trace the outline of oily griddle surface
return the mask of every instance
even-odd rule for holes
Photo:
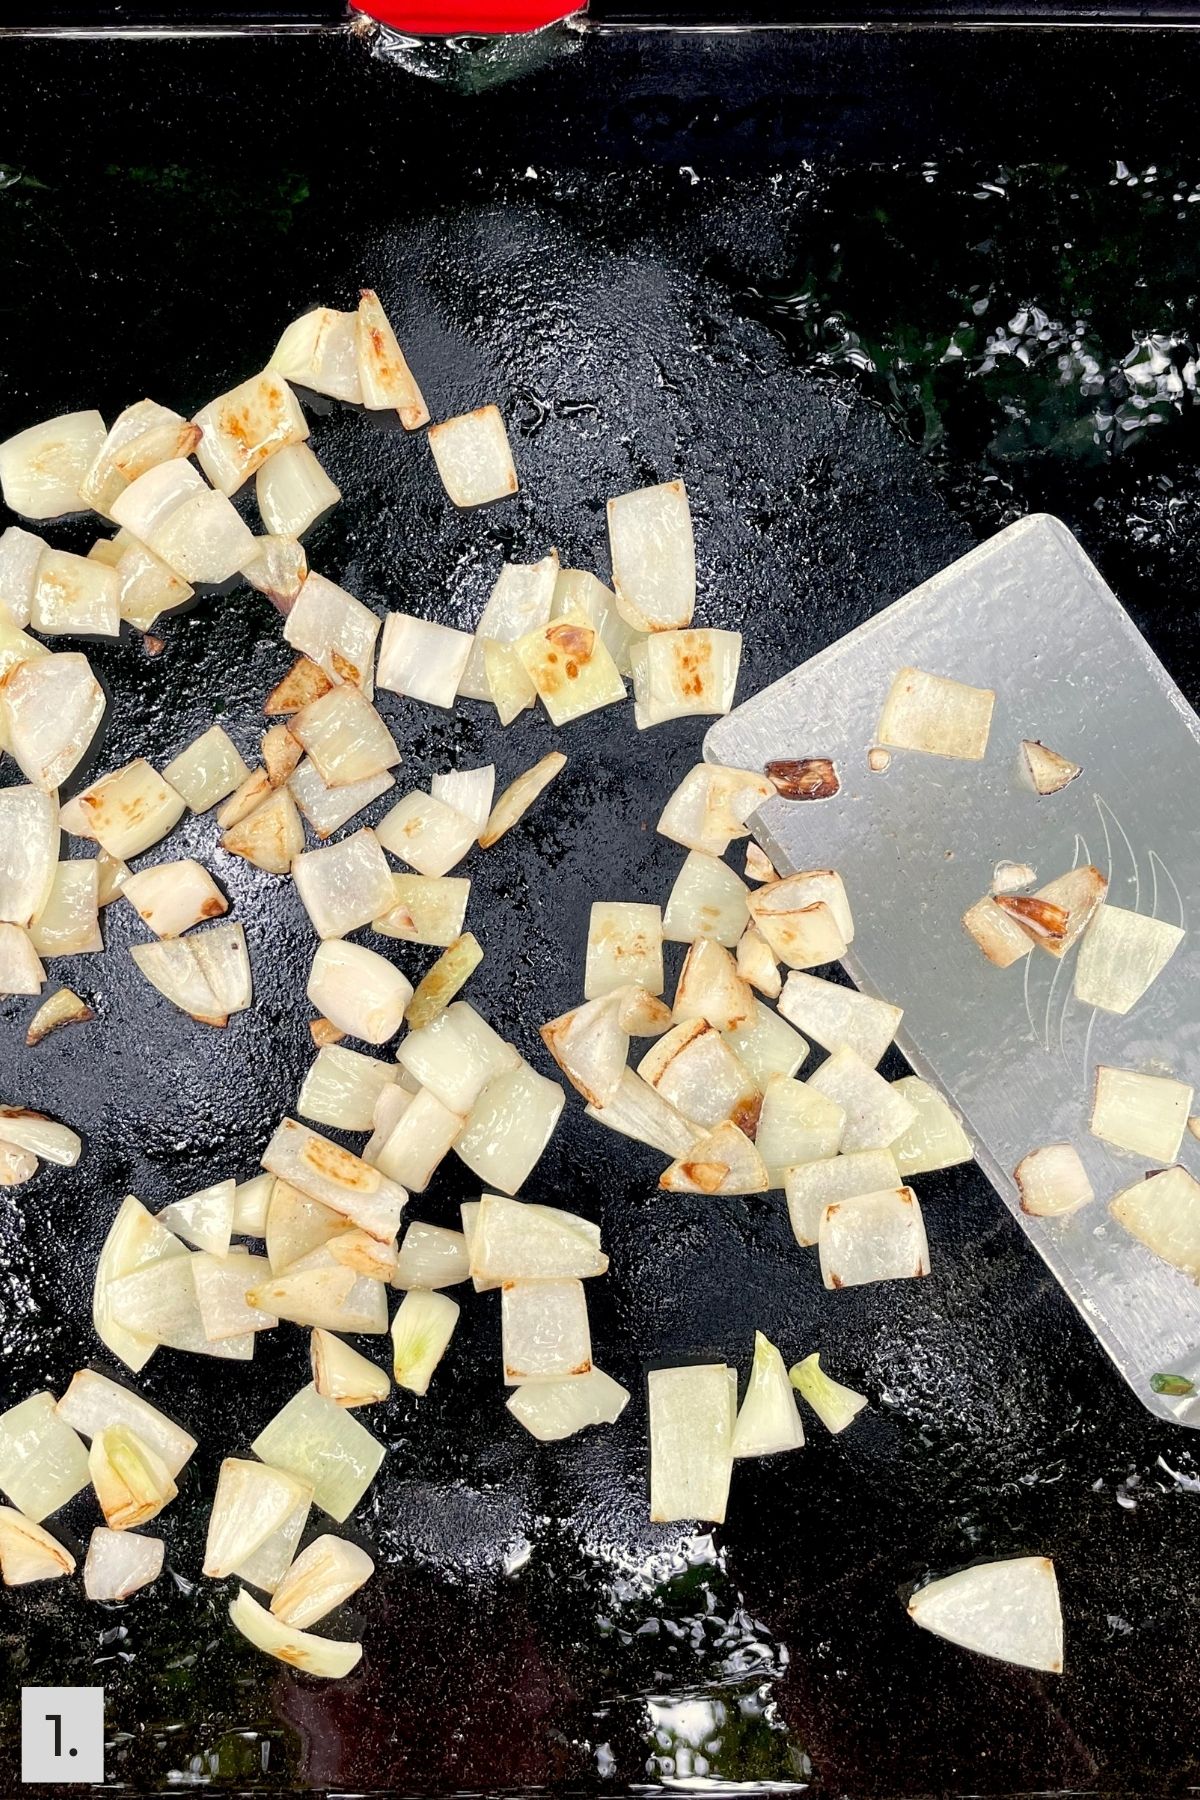
[[[224,1620],[231,1587],[198,1576],[214,1476],[306,1378],[306,1333],[284,1326],[242,1367],[159,1352],[137,1385],[203,1440],[160,1531],[169,1572],[125,1608],[90,1607],[78,1579],[3,1596],[0,1779],[15,1788],[20,1685],[105,1684],[109,1779],[129,1788],[493,1790],[642,1783],[688,1772],[864,1793],[1179,1786],[1194,1772],[1197,1542],[1194,1439],[1153,1419],[1126,1390],[975,1169],[921,1179],[934,1276],[830,1297],[792,1240],[781,1199],[667,1200],[654,1187],[661,1160],[587,1122],[576,1097],[526,1190],[600,1219],[613,1270],[588,1288],[596,1360],[633,1390],[617,1427],[540,1447],[504,1411],[496,1297],[464,1294],[461,1327],[426,1400],[401,1395],[361,1416],[390,1452],[350,1530],[375,1554],[379,1572],[330,1628],[365,1640],[364,1662],[347,1682],[322,1686],[257,1657]],[[385,65],[353,41],[6,46],[0,434],[77,405],[113,413],[145,392],[189,412],[263,364],[283,323],[317,301],[347,307],[369,282],[387,303],[437,418],[495,399],[508,417],[523,488],[514,503],[461,515],[445,500],[424,443],[354,410],[314,402],[312,444],[346,498],[309,540],[310,563],[371,603],[472,626],[502,559],[544,554],[607,574],[604,499],[677,472],[687,480],[696,519],[701,622],[746,631],[739,696],[765,684],[951,560],[1022,505],[1050,503],[1078,531],[1195,700],[1195,445],[1183,424],[1140,462],[1073,464],[1033,448],[996,479],[971,456],[922,455],[904,421],[762,298],[823,247],[855,241],[876,197],[938,148],[1048,156],[1088,118],[1097,131],[1165,52],[1146,38],[1087,42],[1073,91],[1058,93],[1044,39],[764,39],[566,39],[509,85],[502,62]],[[303,986],[315,940],[291,887],[221,853],[212,816],[187,820],[147,861],[195,854],[215,872],[250,936],[256,1006],[217,1035],[183,1020],[136,976],[125,947],[145,935],[122,904],[105,913],[105,956],[50,965],[97,1008],[97,1022],[23,1049],[29,1001],[2,1007],[3,1095],[59,1115],[86,1135],[84,1159],[0,1200],[0,1393],[8,1404],[95,1359],[88,1309],[95,1255],[123,1192],[156,1206],[221,1176],[248,1177],[312,1056]],[[503,734],[473,702],[451,715],[381,696],[405,758],[398,792],[450,764],[495,760],[502,783],[560,743],[568,770],[518,830],[471,862],[470,924],[487,950],[469,997],[544,1070],[537,1025],[579,999],[588,907],[597,897],[664,901],[683,853],[653,832],[663,800],[698,755],[704,720],[635,733],[630,706],[555,731],[531,713]],[[871,1395],[872,1409],[836,1441],[815,1422],[803,1453],[736,1468],[728,1524],[709,1538],[647,1523],[643,1370],[652,1361],[747,1357],[758,1326],[792,1359],[820,1345],[827,1367]],[[265,693],[290,661],[269,603],[237,585],[162,626],[157,657],[135,637],[88,648],[111,702],[96,772],[140,753],[161,765],[218,716],[252,761]],[[1026,1550],[1054,1554],[1068,1618],[1068,1675],[1055,1681],[973,1659],[912,1630],[900,1596],[924,1572]],[[473,1181],[451,1156],[410,1215],[452,1224]],[[53,1521],[82,1553],[95,1518],[86,1494]],[[436,953],[386,945],[414,980]],[[84,550],[91,525],[50,526],[51,540]],[[1181,96],[1195,51],[1171,48]],[[920,266],[902,220],[892,248]],[[1131,290],[1127,328],[1146,328]]]

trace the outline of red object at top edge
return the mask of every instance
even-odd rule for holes
[[[463,34],[500,35],[527,32],[541,28],[587,8],[585,0],[500,0],[371,0],[357,9],[367,15],[400,31],[420,35],[456,35]]]

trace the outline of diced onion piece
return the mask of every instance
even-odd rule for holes
[[[1082,767],[1035,740],[1022,740],[1022,746],[1026,767],[1031,781],[1037,793],[1044,796],[1059,791],[1082,773]]]
[[[404,974],[384,957],[364,947],[333,939],[323,942],[316,952],[306,990],[308,999],[337,1029],[373,1045],[383,1044],[397,1034],[414,991]]]
[[[1175,953],[1185,934],[1182,928],[1105,902],[1096,910],[1083,937],[1075,969],[1074,996],[1080,1003],[1118,1014],[1127,1014],[1149,989]]]
[[[313,392],[359,405],[363,399],[357,356],[357,320],[355,315],[319,306],[286,326],[270,359],[269,367],[278,371],[288,382],[306,387]]]
[[[627,1069],[612,1098],[601,1109],[588,1104],[587,1115],[620,1134],[675,1158],[686,1158],[698,1135],[697,1130],[660,1094],[631,1069]]]
[[[465,917],[470,888],[470,879],[450,877],[437,878],[418,875],[392,875],[392,893],[388,910],[372,921],[372,927],[377,933],[404,941],[446,947],[460,935]]]
[[[677,480],[643,488],[610,499],[606,509],[616,603],[621,615],[632,629],[641,632],[659,632],[689,626],[694,611],[696,582],[694,540],[687,493],[683,481]]]
[[[819,1354],[813,1353],[793,1366],[789,1373],[790,1382],[817,1415],[830,1433],[836,1435],[848,1427],[868,1403],[866,1396],[835,1381],[821,1369]]]
[[[677,1110],[699,1127],[711,1128],[728,1118],[753,1130],[761,1095],[751,1076],[717,1031],[700,1019],[678,1025],[654,1042],[637,1066],[637,1072]]]
[[[973,1160],[974,1148],[958,1116],[936,1090],[920,1078],[910,1075],[892,1082],[893,1091],[901,1094],[913,1109],[915,1116],[889,1146],[903,1177],[947,1168]]]
[[[363,1151],[363,1159],[377,1168],[399,1122],[414,1100],[415,1094],[409,1091],[409,1081],[404,1071],[396,1085],[382,1089],[376,1101],[372,1134]]]
[[[854,936],[854,925],[841,875],[832,870],[804,871],[749,891],[746,901],[751,918],[774,952],[792,968],[805,969],[841,959]]]
[[[523,1061],[518,1068],[502,1073],[487,1084],[473,1107],[455,1147],[458,1156],[488,1188],[507,1194],[517,1194],[547,1146],[566,1100],[558,1084],[544,1077]]]
[[[39,1112],[4,1104],[0,1109],[0,1141],[28,1150],[43,1160],[65,1167],[74,1167],[82,1153],[82,1144],[78,1135],[68,1127]]]
[[[337,1234],[328,1241],[321,1254],[323,1260],[325,1253],[335,1262],[375,1281],[391,1280],[395,1272],[397,1257],[395,1239],[385,1245],[357,1227]],[[310,1259],[315,1263],[317,1258]]]
[[[831,798],[839,792],[840,784],[833,761],[825,757],[812,756],[798,759],[775,759],[765,764],[765,773],[777,794],[791,800],[807,800]]]
[[[514,647],[491,639],[484,639],[483,658],[488,694],[496,710],[501,726],[506,728],[524,710],[533,705],[537,697],[536,689]]]
[[[822,1214],[818,1239],[821,1274],[825,1288],[834,1289],[896,1279],[926,1276],[929,1272],[929,1258],[924,1224],[916,1195],[909,1186],[857,1196],[829,1204]]]
[[[7,1588],[42,1580],[54,1579],[73,1573],[76,1566],[74,1557],[63,1545],[41,1526],[11,1508],[0,1506],[0,1579]]]
[[[232,1231],[236,1183],[230,1178],[213,1184],[163,1208],[158,1215],[160,1222],[192,1246],[222,1258],[228,1253]]]
[[[746,885],[731,868],[717,858],[693,851],[687,856],[671,891],[663,918],[663,935],[667,940],[690,943],[699,937],[709,937],[727,948],[734,948],[748,922]],[[637,979],[631,975],[623,975],[622,980]]]
[[[380,621],[373,611],[352,595],[314,571],[307,576],[287,616],[283,633],[285,641],[316,665],[333,682],[356,686],[369,699],[373,691],[373,662]],[[282,682],[268,699],[267,710],[273,713],[300,710],[287,704]],[[297,688],[302,680],[311,684],[314,677],[295,666],[287,679]],[[307,704],[319,696],[319,691],[300,703]]]
[[[749,1019],[735,1031],[725,1032],[725,1042],[761,1089],[773,1075],[794,1075],[808,1055],[808,1044],[797,1032],[760,1000],[756,1000]]]
[[[191,1265],[204,1337],[211,1343],[275,1327],[279,1317],[249,1303],[249,1293],[270,1277],[270,1265],[264,1257],[250,1256],[239,1249],[220,1256],[204,1251],[192,1256]]]
[[[247,777],[236,790],[217,810],[216,823],[222,832],[230,831],[244,821],[271,796],[273,791],[270,779],[265,769],[257,767]]]
[[[273,1274],[280,1274],[304,1260],[312,1251],[321,1247],[346,1228],[346,1220],[342,1215],[298,1190],[285,1181],[273,1178],[273,1189],[268,1206],[264,1232],[270,1269]]]
[[[397,1060],[420,1087],[428,1089],[445,1107],[465,1118],[488,1082],[501,1073],[521,1067],[521,1059],[517,1051],[502,1039],[468,1002],[456,1000],[426,1026],[409,1032],[397,1053]]]
[[[484,831],[479,836],[480,847],[486,848],[498,841],[521,819],[545,789],[561,772],[568,760],[563,753],[555,751],[550,753],[516,779],[503,791],[493,807]]]
[[[509,1385],[586,1375],[592,1367],[590,1333],[585,1292],[581,1279],[550,1279],[504,1283],[501,1296],[502,1350],[505,1384]]]
[[[60,550],[47,549],[42,554],[37,567],[31,610],[31,627],[43,636],[81,634],[116,637],[120,630],[119,583],[115,571],[91,559]]]
[[[190,940],[167,940],[130,947],[130,954],[147,981],[171,1003],[200,1023],[222,1028],[228,1021],[228,1010],[221,1005],[196,957]]]
[[[1054,1565],[1047,1557],[1029,1556],[971,1566],[926,1584],[914,1593],[906,1609],[914,1623],[937,1636],[976,1653],[1022,1667],[1059,1674],[1063,1669],[1063,1622]]]
[[[128,866],[122,860],[112,857],[106,850],[98,849],[96,857],[97,873],[97,905],[102,908],[119,898],[130,873]]]
[[[406,1197],[404,1190],[358,1157],[292,1119],[282,1121],[263,1154],[263,1168],[386,1243],[395,1236]]]
[[[673,1021],[670,1008],[660,999],[648,993],[640,986],[628,984],[615,990],[618,997],[618,1019],[622,1030],[632,1037],[658,1037],[671,1027]]]
[[[880,744],[965,760],[982,760],[986,751],[995,696],[995,691],[968,686],[954,679],[930,674],[915,668],[904,668],[896,675],[885,703],[876,734]]]
[[[845,1110],[846,1120],[841,1146],[844,1152],[888,1148],[917,1121],[917,1109],[898,1085],[889,1084],[851,1050],[840,1046],[808,1079],[809,1087],[833,1100]]]
[[[374,291],[363,288],[356,317],[356,358],[362,401],[368,410],[396,410],[405,429],[411,431],[427,423],[430,416],[420,389],[413,376],[382,305]]]
[[[184,1246],[147,1211],[135,1197],[126,1195],[108,1232],[97,1263],[93,1292],[93,1325],[98,1337],[112,1353],[137,1373],[146,1364],[156,1347],[154,1338],[132,1332],[120,1325],[114,1316],[109,1289],[114,1280],[169,1259],[186,1257]]]
[[[90,1477],[107,1524],[113,1530],[129,1530],[154,1518],[176,1496],[178,1489],[162,1458],[128,1425],[118,1424],[103,1428],[94,1436],[88,1458]]]
[[[232,1233],[261,1239],[265,1236],[267,1215],[275,1178],[265,1172],[235,1186]]]
[[[458,508],[474,507],[509,497],[518,491],[518,479],[502,415],[494,403],[431,426],[428,433],[429,446],[447,495]]]
[[[269,718],[279,713],[285,717],[298,712],[312,700],[319,700],[322,694],[327,694],[333,684],[324,670],[307,656],[298,656],[282,680],[276,683],[263,702],[263,710]]]
[[[279,724],[271,727],[264,733],[261,745],[262,762],[272,786],[277,788],[285,784],[301,760],[303,753],[302,747],[285,725]]]
[[[755,1139],[759,1155],[772,1173],[773,1185],[783,1185],[783,1172],[797,1165],[825,1159],[837,1155],[846,1125],[845,1110],[839,1102],[819,1092],[812,1085],[782,1074],[769,1077],[764,1090]]]
[[[256,1309],[304,1326],[346,1331],[381,1329],[370,1315],[360,1315],[358,1308],[360,1281],[354,1270],[335,1263],[331,1258],[320,1267],[293,1266],[281,1275],[265,1277],[246,1292],[247,1303]],[[379,1282],[368,1282],[370,1289],[380,1289]]]
[[[1191,1106],[1193,1087],[1173,1079],[1100,1065],[1096,1069],[1095,1088],[1089,1127],[1092,1133],[1110,1143],[1165,1165],[1173,1162],[1177,1156]],[[6,1135],[0,1121],[0,1136]]]
[[[433,1023],[483,960],[483,950],[471,932],[462,933],[447,947],[418,984],[408,1008],[407,1018],[411,1029],[416,1031]]]
[[[143,759],[138,758],[92,784],[63,808],[62,825],[73,834],[96,839],[110,854],[123,860],[136,856],[159,841],[176,825],[184,812],[184,799]]]
[[[630,1036],[620,1026],[621,995],[615,993],[588,1002],[541,1026],[540,1035],[564,1074],[589,1103],[602,1108],[611,1098],[620,1084],[627,1062]]]
[[[994,866],[992,882],[992,891],[994,895],[1015,893],[1026,887],[1032,886],[1036,879],[1036,870],[1029,865],[1003,859]]]
[[[42,956],[95,953],[103,949],[98,919],[98,871],[94,860],[59,862],[49,897],[30,928],[29,937],[35,951]]]
[[[474,640],[469,633],[400,612],[390,612],[384,623],[376,680],[380,688],[441,708],[452,709]]]
[[[769,1171],[755,1144],[731,1122],[725,1121],[710,1132],[696,1139],[685,1158],[675,1161],[659,1178],[659,1188],[672,1192],[730,1195],[763,1192],[771,1185]]]
[[[290,730],[303,746],[327,784],[334,787],[363,781],[379,775],[401,762],[400,753],[387,726],[371,704],[355,686],[343,684],[301,709],[292,719]]]
[[[27,927],[43,911],[57,876],[60,820],[57,798],[30,785],[0,789],[0,920]]]
[[[375,833],[365,826],[340,842],[297,856],[292,871],[300,897],[319,936],[335,939],[366,924],[393,905],[392,875]]]
[[[367,1147],[371,1162],[392,1180],[411,1192],[424,1192],[437,1168],[463,1131],[464,1117],[447,1108],[430,1092],[421,1089],[404,1107],[385,1134],[378,1132],[382,1141],[374,1139]]]
[[[275,369],[267,369],[208,404],[194,417],[203,434],[195,454],[212,485],[226,495],[234,494],[272,455],[307,438],[309,430],[304,414],[286,381]]]
[[[29,934],[20,926],[0,922],[0,997],[39,994],[47,975]]]
[[[506,1401],[508,1409],[534,1438],[543,1442],[560,1441],[589,1426],[615,1423],[629,1401],[629,1391],[594,1365],[587,1374],[558,1381],[540,1381],[518,1386]]]
[[[385,773],[335,787],[327,785],[313,762],[306,758],[298,766],[288,781],[288,789],[298,809],[308,821],[319,840],[325,840],[373,801],[394,786],[393,778]]]
[[[591,1240],[541,1209],[503,1195],[483,1194],[472,1237],[469,1274],[490,1284],[567,1278],[584,1279],[605,1274],[609,1260]]]
[[[107,700],[84,654],[64,653],[26,661],[9,671],[0,690],[7,747],[28,781],[48,792],[60,787],[86,754],[104,715]]]
[[[237,749],[221,726],[215,725],[196,739],[163,770],[165,781],[180,794],[192,812],[204,812],[223,800],[248,779],[250,772]]]
[[[89,1600],[114,1602],[126,1600],[134,1593],[156,1581],[162,1570],[166,1547],[162,1539],[144,1536],[128,1531],[115,1531],[107,1527],[96,1527],[92,1533],[84,1566],[84,1590]]]
[[[89,503],[79,490],[101,450],[107,434],[101,413],[90,410],[65,414],[26,429],[0,443],[0,482],[5,504],[20,515],[35,520],[53,519],[85,509]]]
[[[1019,923],[999,906],[996,899],[989,895],[984,897],[967,910],[962,917],[962,925],[979,946],[985,956],[996,967],[1005,968],[1030,954],[1033,948],[1033,939],[1024,931]]]
[[[33,1153],[0,1141],[0,1189],[21,1186],[36,1174],[39,1162]]]
[[[586,1000],[593,1000],[631,984],[654,996],[662,994],[664,986],[663,959],[663,916],[657,905],[634,902],[594,902],[590,910],[584,990]]]
[[[290,613],[309,574],[307,559],[303,546],[295,539],[266,533],[254,539],[254,553],[242,567],[242,573],[250,585],[267,596],[285,617]]]
[[[258,469],[256,477],[256,499],[263,524],[270,535],[298,540],[341,499],[341,491],[326,473],[308,443],[295,443],[277,451]]]
[[[599,1225],[577,1214],[560,1208],[528,1202],[524,1203],[550,1219],[559,1226],[568,1229],[586,1240],[598,1251],[601,1245],[601,1230]],[[463,1234],[466,1241],[468,1259],[471,1256],[482,1200],[461,1202],[460,1209]],[[490,1291],[504,1284],[500,1281],[474,1275],[472,1284],[476,1292]]]
[[[279,787],[243,818],[223,832],[220,845],[229,854],[240,857],[266,872],[282,876],[291,870],[293,862],[304,853],[305,835],[296,805],[288,789]]]
[[[390,1382],[387,1373],[327,1329],[317,1328],[312,1330],[310,1354],[314,1385],[318,1393],[342,1407],[351,1408],[378,1403],[386,1399],[390,1390]]]
[[[1048,948],[1061,946],[1066,937],[1068,918],[1066,909],[1035,896],[1002,894],[995,896],[995,904],[1008,916],[1016,920],[1023,930],[1036,942]]]
[[[875,1067],[891,1043],[902,1018],[902,1009],[851,988],[800,972],[790,973],[779,1002],[779,1012],[828,1051],[844,1044],[870,1066]]]
[[[81,498],[98,512],[106,515],[125,488],[136,478],[162,462],[191,456],[201,436],[200,430],[173,411],[146,398],[127,407],[117,416],[80,485]]]
[[[842,1200],[901,1186],[900,1171],[890,1150],[874,1150],[820,1158],[789,1167],[785,1171],[785,1187],[790,1220],[797,1242],[805,1248],[818,1243],[821,1216],[826,1206]]]
[[[701,763],[691,769],[668,800],[656,826],[659,833],[689,849],[718,857],[723,855],[732,839],[747,836],[749,815],[775,791],[770,780],[753,772],[715,764]]]
[[[600,707],[625,701],[625,686],[616,665],[598,630],[582,612],[568,611],[539,626],[519,640],[514,650],[553,724],[563,725]]]
[[[332,1128],[349,1131],[371,1131],[376,1098],[381,1087],[395,1083],[399,1075],[395,1064],[366,1056],[343,1046],[329,1046],[321,1049],[305,1076],[296,1103],[296,1111],[301,1117]]]
[[[36,1046],[52,1031],[65,1024],[89,1022],[95,1018],[95,1012],[68,987],[59,990],[45,1002],[34,1015],[27,1030],[25,1042],[28,1047]]]
[[[225,494],[205,489],[183,502],[147,541],[150,549],[189,583],[220,583],[230,580],[255,554],[255,538]]]
[[[460,1314],[459,1304],[440,1292],[413,1289],[405,1295],[392,1322],[393,1371],[396,1385],[419,1395],[426,1394],[434,1372],[448,1347]]]
[[[382,1463],[386,1449],[360,1423],[309,1384],[289,1400],[256,1438],[251,1448],[263,1461],[312,1486],[314,1504],[342,1523],[359,1503]]]
[[[364,1550],[347,1541],[327,1534],[314,1540],[299,1556],[276,1587],[271,1602],[271,1613],[290,1628],[305,1628],[319,1621],[361,1588],[374,1572],[374,1563]]]
[[[731,1452],[735,1459],[767,1456],[803,1447],[804,1432],[786,1367],[779,1351],[760,1331],[756,1331],[752,1366],[745,1396],[737,1414]]]
[[[324,1679],[339,1679],[349,1674],[362,1658],[361,1643],[329,1640],[284,1624],[265,1609],[243,1588],[229,1607],[229,1617],[239,1632],[260,1651],[281,1661],[290,1668]]]
[[[229,903],[208,872],[195,860],[187,859],[155,866],[130,875],[123,887],[123,894],[146,924],[162,939],[180,936],[196,923],[225,914]]]
[[[13,627],[23,628],[29,623],[37,568],[41,555],[48,547],[44,539],[18,526],[9,526],[0,536],[0,604],[6,611]],[[31,640],[31,654],[36,655],[37,649]]]
[[[1135,1182],[1118,1194],[1110,1204],[1110,1213],[1131,1235],[1170,1265],[1184,1271],[1194,1280],[1200,1279],[1200,1182],[1182,1166],[1175,1165]]]
[[[408,1228],[401,1244],[392,1281],[395,1287],[406,1290],[434,1290],[454,1285],[469,1278],[470,1268],[465,1236],[461,1232],[415,1221]]]
[[[295,1555],[298,1543],[307,1523],[312,1501],[306,1496],[298,1502],[292,1511],[258,1548],[239,1563],[232,1573],[251,1585],[272,1593],[283,1578]]]
[[[1036,1216],[1058,1217],[1073,1212],[1094,1199],[1094,1191],[1078,1152],[1070,1143],[1058,1143],[1030,1151],[1017,1166],[1014,1176],[1019,1191],[1021,1208],[1027,1213]]]
[[[630,675],[630,649],[638,635],[621,616],[613,592],[588,571],[566,569],[560,571],[555,582],[552,610],[553,618],[578,613],[595,628],[622,676]]]
[[[160,1266],[139,1269],[108,1284],[108,1299],[117,1323],[138,1335],[180,1351],[230,1360],[250,1360],[253,1356],[253,1336],[251,1332],[210,1340],[200,1309],[195,1280],[196,1256],[166,1259]]]
[[[217,1001],[219,1009],[227,1016],[249,1008],[252,1000],[252,979],[244,928],[240,922],[229,922],[195,933],[188,939],[188,947]]]
[[[650,1518],[659,1523],[695,1520],[722,1523],[725,1517],[732,1469],[732,1448],[737,1406],[737,1372],[721,1363],[651,1370],[648,1376],[650,1459]]]
[[[383,847],[423,875],[437,878],[446,875],[473,848],[479,833],[474,820],[420,790],[412,790],[385,815],[376,828],[378,838]]]
[[[495,782],[495,770],[493,764],[470,770],[457,769],[433,775],[430,784],[431,796],[472,821],[478,834],[485,826],[491,809]]]
[[[1040,946],[1056,957],[1063,957],[1086,931],[1098,907],[1104,902],[1108,884],[1106,878],[1093,865],[1080,865],[1043,887],[1032,897],[1035,902],[1061,908],[1066,914],[1066,927],[1061,939],[1055,934],[1037,936]],[[1010,896],[1006,904],[1011,908],[1014,902]]]
[[[736,1031],[750,1022],[756,1002],[749,986],[740,976],[729,952],[710,939],[701,937],[690,947],[680,972],[673,1003],[673,1017],[678,1023],[701,1018],[715,1029],[724,1032]]]
[[[485,647],[489,642],[511,646],[536,627],[549,622],[557,578],[560,571],[557,553],[552,551],[536,564],[507,564],[503,566],[477,625],[471,652],[458,688],[459,696],[484,701],[493,698],[487,677]],[[527,705],[534,700],[532,685],[518,663],[518,672],[528,692]]]
[[[143,472],[111,503],[110,512],[114,521],[137,540],[152,548],[180,508],[210,491],[196,468],[184,458],[174,458]]]
[[[747,848],[744,872],[747,878],[756,882],[774,881],[779,877],[774,867],[756,842],[751,842]]]
[[[682,717],[728,713],[732,708],[742,652],[742,633],[715,629],[692,629],[680,631],[658,631],[634,647],[631,653],[637,729],[642,729]]]
[[[209,1521],[203,1568],[204,1575],[217,1579],[225,1578],[254,1555],[299,1507],[312,1502],[312,1484],[282,1467],[248,1459],[226,1458],[221,1465]]]
[[[70,1423],[58,1413],[52,1393],[38,1392],[0,1414],[0,1488],[18,1510],[36,1524],[65,1505],[88,1484],[89,1477],[87,1451]]]

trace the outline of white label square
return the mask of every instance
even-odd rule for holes
[[[22,1691],[22,1782],[27,1783],[102,1783],[104,1779],[104,1691],[102,1687],[84,1688],[23,1687]]]

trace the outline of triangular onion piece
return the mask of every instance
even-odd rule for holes
[[[726,1121],[694,1142],[685,1158],[671,1164],[659,1178],[660,1189],[680,1193],[741,1194],[765,1191],[769,1185],[768,1169],[755,1144],[730,1122]]]
[[[1149,989],[1175,953],[1185,934],[1182,928],[1105,902],[1096,910],[1081,943],[1075,971],[1074,994],[1079,1003],[1121,1015],[1128,1013]]]
[[[107,1524],[112,1530],[126,1530],[144,1524],[157,1515],[177,1494],[177,1487],[165,1462],[129,1425],[117,1424],[103,1428],[93,1439],[88,1461],[91,1479]]]
[[[87,752],[104,714],[107,699],[84,654],[63,653],[23,662],[8,674],[0,691],[8,749],[29,782],[49,793],[61,786]]]
[[[899,1093],[912,1108],[914,1117],[889,1146],[903,1177],[944,1169],[972,1160],[975,1150],[958,1116],[936,1090],[917,1076],[905,1076],[892,1083],[893,1091]]]
[[[351,1408],[378,1403],[386,1399],[391,1387],[387,1373],[333,1333],[323,1328],[314,1328],[311,1335],[310,1352],[313,1381],[318,1393],[344,1407]]]
[[[1056,1673],[1063,1672],[1063,1623],[1055,1570],[1050,1558],[1030,1556],[976,1565],[933,1581],[914,1592],[908,1606],[909,1615],[918,1626],[963,1648],[1018,1666]]]
[[[162,1570],[166,1547],[162,1539],[140,1535],[131,1531],[116,1531],[104,1526],[93,1529],[84,1566],[84,1588],[88,1599],[102,1601],[122,1601],[157,1579]]]
[[[507,1408],[533,1437],[542,1442],[560,1441],[589,1426],[614,1423],[626,1406],[630,1397],[627,1389],[594,1365],[587,1374],[560,1381],[533,1382],[516,1388],[507,1400]]]
[[[65,1547],[40,1525],[28,1519],[12,1508],[0,1505],[0,1578],[5,1586],[14,1587],[37,1581],[55,1579],[74,1572],[76,1560]]]
[[[93,1325],[98,1337],[110,1351],[135,1372],[144,1367],[158,1344],[151,1335],[136,1333],[119,1324],[114,1314],[109,1289],[115,1280],[168,1259],[188,1254],[180,1240],[160,1224],[133,1195],[125,1196],[102,1247],[96,1269],[93,1292]]]
[[[1200,1184],[1188,1170],[1176,1165],[1135,1182],[1116,1196],[1109,1209],[1113,1217],[1134,1237],[1170,1265],[1183,1270],[1195,1280],[1200,1280]]]
[[[470,1276],[499,1282],[564,1278],[585,1278],[606,1273],[609,1259],[586,1239],[537,1208],[504,1196],[483,1194],[470,1250]]]
[[[540,1035],[564,1074],[590,1104],[602,1107],[610,1101],[621,1081],[627,1062],[630,1037],[620,1024],[622,1001],[618,991],[588,1002],[540,1027]]]
[[[270,1611],[284,1624],[297,1629],[306,1629],[343,1603],[374,1574],[374,1562],[361,1548],[345,1539],[323,1534],[306,1547],[274,1590]]]
[[[830,1051],[844,1044],[870,1066],[875,1067],[892,1041],[902,1017],[902,1009],[852,988],[795,970],[788,977],[779,1001],[779,1011],[804,1033]]]
[[[766,1456],[803,1447],[804,1432],[786,1367],[778,1349],[760,1332],[756,1330],[753,1361],[746,1393],[737,1415],[731,1452],[735,1459]]]
[[[829,1431],[835,1435],[845,1429],[868,1403],[865,1396],[835,1381],[822,1370],[818,1353],[814,1353],[792,1367],[788,1374],[791,1384],[813,1409]]]
[[[312,1484],[283,1469],[247,1459],[226,1458],[221,1465],[209,1521],[203,1568],[205,1575],[218,1579],[228,1575],[247,1559],[283,1524],[297,1506],[312,1500]]]
[[[1022,749],[1030,778],[1038,795],[1047,795],[1059,791],[1081,774],[1082,766],[1073,762],[1035,740],[1022,740]]]

